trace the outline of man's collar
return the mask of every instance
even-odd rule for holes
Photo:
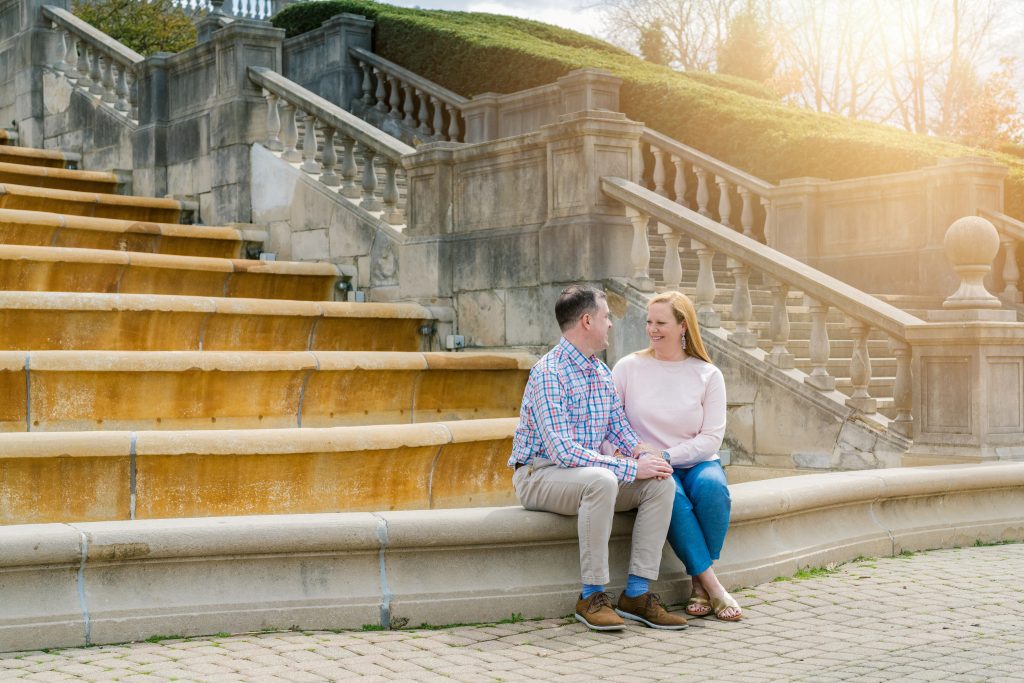
[[[563,336],[560,340],[558,345],[564,353],[578,365],[582,368],[593,367],[596,362],[596,356],[587,357],[574,345]]]

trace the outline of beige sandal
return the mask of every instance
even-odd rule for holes
[[[739,605],[731,595],[727,594],[723,597],[712,597],[711,602],[716,618],[723,621],[733,622],[741,620],[743,615]],[[733,608],[740,611],[740,613],[729,617],[723,617],[722,615],[728,608]]]
[[[708,596],[704,595],[693,594],[689,599],[684,610],[687,615],[695,617],[701,617],[706,616],[712,613],[712,606]]]

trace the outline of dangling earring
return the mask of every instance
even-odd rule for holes
[[[682,334],[681,341],[683,349],[685,349],[687,345],[687,338],[686,340],[687,331],[684,329]]]

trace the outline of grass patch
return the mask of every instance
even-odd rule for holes
[[[150,643],[158,643],[163,641],[174,640],[179,640],[185,637],[181,635],[152,635],[146,639],[145,638],[145,642]]]

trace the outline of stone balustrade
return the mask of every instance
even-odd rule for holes
[[[649,128],[645,128],[640,140],[653,159],[653,167],[644,171],[644,177],[650,176],[654,191],[660,196],[672,199],[690,209],[695,202],[699,214],[706,217],[716,217],[720,224],[740,230],[745,236],[755,238],[763,235],[766,241],[773,228],[771,198],[775,186]],[[708,207],[713,193],[712,183],[717,186],[717,207]]]
[[[1020,278],[1020,268],[1018,258],[1018,247],[1024,240],[1024,222],[1001,213],[982,209],[979,214],[993,223],[999,233],[1002,253],[1002,266],[1000,274],[1002,281],[1002,290],[998,295],[1001,301],[1006,305],[1021,304],[1024,300],[1019,286]]]
[[[368,107],[373,107],[382,113],[431,140],[460,142],[464,140],[466,126],[461,109],[467,99],[428,80],[363,48],[353,47],[348,51],[362,71],[361,102]]]
[[[403,172],[400,158],[416,150],[271,70],[263,67],[250,67],[248,71],[251,82],[262,88],[267,102],[266,124],[267,134],[266,147],[288,162],[301,163],[299,168],[348,199],[358,202],[359,206],[372,213],[379,213],[382,220],[396,227],[406,224],[405,204],[400,199],[398,177]],[[296,118],[299,113],[304,116],[304,130],[300,145]],[[379,169],[383,170],[384,179],[381,197],[377,195]],[[362,161],[361,177],[357,183],[358,170],[357,157]],[[337,143],[343,148],[340,161],[334,147]],[[322,138],[322,152],[318,153]]]
[[[62,8],[46,5],[42,9],[42,15],[60,35],[57,45],[57,52],[51,66],[55,71],[64,75],[76,88],[93,96],[134,122],[138,122],[137,67],[144,59],[141,55],[103,33]]]
[[[658,224],[658,231],[666,243],[664,278],[668,288],[679,288],[682,272],[678,245],[685,238],[700,260],[695,302],[700,323],[707,328],[720,328],[720,320],[712,305],[716,292],[712,260],[717,251],[725,254],[736,283],[731,313],[737,327],[727,338],[742,348],[757,349],[758,334],[750,328],[752,306],[748,276],[758,272],[770,285],[774,300],[770,326],[772,347],[763,360],[785,371],[794,368],[794,356],[787,348],[791,328],[786,301],[790,289],[802,291],[812,316],[810,347],[812,370],[803,381],[821,392],[832,392],[836,384],[828,369],[832,359],[826,319],[832,307],[844,313],[855,342],[849,369],[854,392],[844,403],[883,422],[887,419],[878,414],[878,401],[869,394],[872,373],[868,339],[873,329],[887,334],[897,363],[893,402],[896,414],[887,427],[908,439],[912,433],[912,356],[906,328],[924,324],[920,319],[772,249],[656,192],[623,179],[606,177],[601,180],[602,192],[623,204],[635,230],[632,252],[632,281],[638,289],[652,291],[647,225],[653,218]]]

